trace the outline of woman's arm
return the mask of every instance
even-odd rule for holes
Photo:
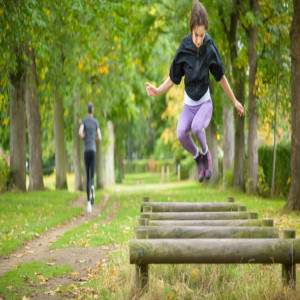
[[[235,107],[236,108],[239,115],[240,116],[244,115],[244,109],[242,105],[235,97],[233,93],[225,75],[224,74],[222,78],[219,82],[219,83],[225,92],[229,97],[232,101]]]
[[[169,76],[162,85],[158,88],[157,88],[148,82],[145,83],[148,96],[152,96],[155,97],[160,95],[166,92],[171,88],[172,88],[174,84],[170,78]]]
[[[83,124],[81,124],[79,130],[79,135],[83,140],[84,138],[84,131],[83,133],[84,128]]]

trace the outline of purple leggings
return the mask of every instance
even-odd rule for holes
[[[203,152],[207,151],[206,150],[206,141],[205,128],[209,125],[212,115],[213,108],[212,99],[197,106],[189,106],[185,104],[182,111],[178,121],[177,128],[177,137],[184,149],[191,153],[194,157],[197,153],[197,147],[194,142],[189,133],[191,131],[197,140]]]

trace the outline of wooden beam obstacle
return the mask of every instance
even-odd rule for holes
[[[145,290],[148,286],[148,264],[188,264],[192,263],[215,264],[234,264],[238,263],[251,264],[259,263],[263,264],[276,263],[282,264],[282,272],[283,284],[295,288],[296,276],[296,264],[300,262],[300,240],[295,239],[295,230],[283,230],[283,238],[279,238],[279,229],[274,227],[274,221],[270,219],[258,219],[257,212],[247,212],[247,208],[234,203],[234,197],[228,197],[226,203],[211,202],[207,203],[179,202],[151,202],[151,197],[144,197],[141,206],[141,217],[138,221],[138,226],[134,227],[135,239],[129,241],[130,263],[136,265],[136,284],[139,289]]]
[[[138,221],[138,225],[146,225],[144,220],[147,220],[147,224],[150,226],[257,226],[270,227],[274,226],[274,220],[272,219],[246,219],[236,220],[238,219],[232,220],[175,220],[177,221],[171,220],[160,220],[138,219],[144,221]],[[139,222],[143,222],[144,223],[139,223]]]
[[[203,238],[279,238],[279,228],[269,227],[242,227],[238,226],[234,227],[232,226],[228,227],[212,226],[207,226],[203,227],[197,226],[139,226],[134,228],[136,239],[144,235],[146,230],[149,239],[172,239]]]
[[[146,212],[141,213],[141,218],[147,218],[151,220],[221,220],[244,219],[258,219],[258,215],[256,212],[234,211],[232,212],[164,212],[160,213],[160,212],[156,213]]]
[[[149,264],[194,264],[198,263],[205,264],[217,264],[258,263],[262,264],[275,263],[286,264],[291,265],[300,263],[300,239],[283,239],[278,238],[270,239],[265,239],[137,239],[129,241],[130,255],[130,263],[142,265]]]

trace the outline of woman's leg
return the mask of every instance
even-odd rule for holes
[[[191,129],[201,148],[203,153],[205,153],[207,149],[205,148],[207,147],[205,129],[209,124],[212,116],[213,107],[212,102],[210,99],[209,101],[202,104],[200,106],[198,109],[197,113],[196,113],[191,125]]]
[[[191,127],[191,125],[197,111],[195,107],[184,105],[183,109],[179,118],[177,126],[177,135],[178,139],[185,150],[186,150],[190,153],[195,157],[198,153],[198,149],[190,135]]]
[[[210,101],[203,103],[199,108],[192,122],[191,128],[193,133],[197,140],[198,141],[203,153],[202,160],[204,173],[205,174],[201,173],[202,177],[199,180],[200,182],[204,180],[204,176],[206,179],[210,179],[212,175],[212,168],[211,157],[210,152],[207,146],[206,139],[205,128],[209,125],[212,115],[213,107],[211,99]],[[198,177],[199,179],[199,175],[198,173]]]

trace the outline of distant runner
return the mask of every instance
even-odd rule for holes
[[[92,206],[90,206],[94,204],[95,196],[94,177],[96,158],[96,147],[95,140],[101,141],[101,134],[98,122],[95,118],[93,118],[94,107],[92,102],[88,102],[88,117],[84,118],[81,125],[79,129],[79,135],[84,141],[84,159],[86,171],[86,178],[87,178],[86,182],[87,202],[87,212],[90,213],[92,212]],[[97,138],[94,137],[97,131]]]

